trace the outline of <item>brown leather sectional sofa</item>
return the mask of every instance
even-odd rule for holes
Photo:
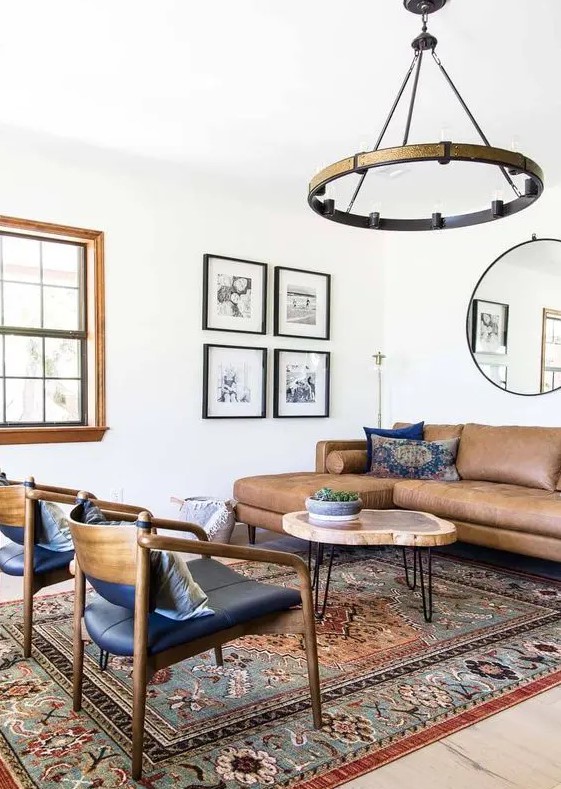
[[[454,522],[461,541],[561,562],[561,428],[467,424],[463,425],[425,425],[424,438],[429,441],[456,437],[460,438],[456,464],[461,480],[456,482],[385,479],[375,478],[363,473],[366,466],[366,442],[361,440],[318,442],[316,449],[316,471],[248,477],[236,481],[234,487],[238,521],[282,533],[282,515],[287,512],[304,509],[305,498],[325,485],[337,490],[358,491],[367,508],[377,509],[398,508],[426,511]]]

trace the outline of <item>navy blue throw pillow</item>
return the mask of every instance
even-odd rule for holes
[[[423,430],[424,426],[424,421],[401,428],[389,429],[364,427],[367,443],[367,472],[371,471],[372,459],[372,448],[370,438],[371,435],[375,435],[390,438],[396,438],[414,440],[423,440],[424,436]]]

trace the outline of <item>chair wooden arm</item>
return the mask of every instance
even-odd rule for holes
[[[30,500],[39,501],[45,501],[75,505],[76,503],[76,495],[72,495],[48,491],[46,489],[36,488],[28,488],[26,490],[26,498]]]
[[[148,533],[139,529],[137,535],[137,543],[143,549],[168,550],[192,554],[196,553],[203,556],[242,559],[289,567],[293,568],[298,576],[304,620],[307,628],[312,635],[315,645],[315,630],[311,581],[307,563],[297,556],[286,552],[261,549],[250,546],[237,546],[211,542],[197,541]]]
[[[187,533],[191,533],[197,536],[201,540],[207,542],[209,541],[208,535],[200,525],[188,522],[179,522],[173,519],[151,518],[151,526],[158,528],[162,528]]]
[[[212,542],[202,543],[198,541],[161,535],[150,534],[139,531],[137,538],[138,544],[145,548],[160,550],[168,550],[189,553],[194,553],[225,558],[240,559],[290,566],[299,572],[302,566],[309,578],[308,566],[299,556],[281,551],[256,548],[252,546],[239,546]],[[155,525],[160,525],[154,521]]]
[[[56,486],[44,485],[41,483],[35,483],[35,487],[40,490],[55,493],[59,493],[63,494],[72,495],[76,497],[80,491],[79,489],[74,489]],[[87,491],[88,498],[92,499],[95,498],[95,494]]]
[[[110,502],[90,497],[92,495],[82,490],[68,493],[57,492],[64,489],[44,486],[46,487],[26,488],[26,497],[32,500],[41,501],[41,500],[74,505],[77,503],[77,499],[87,499],[95,506],[102,510],[103,514],[122,519],[123,520],[135,521],[140,513],[145,512],[149,512],[145,507],[141,507],[125,504],[118,502]]]
[[[145,507],[141,507],[118,502],[102,500],[94,498],[90,498],[87,494],[82,495],[81,491],[79,498],[89,498],[89,501],[95,506],[102,510],[102,512],[114,515],[131,514],[138,515],[143,512],[147,512],[151,514],[149,510]]]

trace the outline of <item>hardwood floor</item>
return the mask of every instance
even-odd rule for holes
[[[343,785],[345,789],[472,789],[561,789],[561,685],[393,762]],[[258,531],[257,544],[273,549],[292,550],[303,545],[296,538],[278,537],[267,531]],[[21,580],[0,575],[0,601],[21,598]],[[248,538],[245,527],[237,526],[231,542],[245,544]],[[72,582],[67,582],[39,593],[47,594],[72,588]]]

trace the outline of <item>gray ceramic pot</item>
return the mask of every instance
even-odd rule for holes
[[[359,516],[360,512],[363,507],[363,503],[361,499],[353,501],[326,501],[315,499],[310,497],[306,499],[305,505],[307,510],[314,519],[332,521],[356,520]]]

